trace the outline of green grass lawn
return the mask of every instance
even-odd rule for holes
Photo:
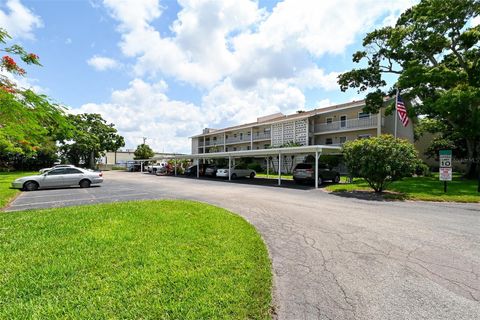
[[[278,179],[278,173],[269,173],[268,177],[266,173],[256,173],[256,177],[259,178],[265,178],[274,179]],[[292,174],[282,174],[281,177],[282,179],[287,180],[293,180],[293,178]]]
[[[271,267],[266,247],[256,230],[242,218],[218,207],[187,201],[139,201],[131,202],[6,213],[0,213],[0,319],[236,319],[269,319],[271,298]]]
[[[20,177],[25,176],[31,175],[38,174],[38,172],[0,172],[0,209],[4,207],[20,190],[14,189],[10,189],[11,183],[14,180]]]
[[[386,195],[387,198],[393,198],[428,201],[444,201],[467,202],[480,202],[480,193],[477,192],[477,180],[464,180],[458,175],[454,175],[453,181],[448,182],[447,194],[443,191],[443,182],[439,181],[438,173],[430,177],[413,177],[405,178],[399,181],[394,182],[387,187],[389,191],[401,193],[400,195]],[[362,190],[372,190],[364,179],[355,179],[353,183],[346,183],[346,179],[342,177],[342,183],[329,185],[324,189],[335,192]]]

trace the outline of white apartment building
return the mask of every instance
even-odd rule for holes
[[[376,136],[387,133],[394,134],[395,127],[393,114],[385,117],[385,108],[381,109],[379,113],[375,114],[364,113],[362,109],[365,105],[365,101],[361,100],[312,110],[289,115],[279,113],[258,118],[256,122],[219,129],[205,128],[203,133],[192,137],[192,154],[202,154],[218,152],[225,152],[247,150],[257,150],[272,147],[278,147],[290,143],[303,146],[312,145],[341,145],[347,141],[356,139]],[[413,143],[413,128],[411,122],[405,128],[398,120],[397,129],[397,137],[407,139]]]

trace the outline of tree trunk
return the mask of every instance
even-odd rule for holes
[[[94,151],[92,150],[90,154],[89,165],[90,169],[94,169]]]
[[[477,139],[466,139],[467,150],[468,154],[467,165],[467,170],[465,176],[466,178],[473,179],[477,178],[479,173],[479,169],[478,162],[479,162],[478,147]]]

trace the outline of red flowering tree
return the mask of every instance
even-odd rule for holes
[[[47,96],[38,94],[31,90],[18,87],[14,81],[15,77],[24,76],[27,72],[18,64],[27,65],[40,65],[39,58],[36,54],[28,52],[19,45],[6,45],[11,38],[6,30],[0,28],[0,49],[3,53],[0,62],[0,167],[15,167],[17,162],[23,163],[31,159],[37,159],[48,152],[52,157],[56,157],[56,141],[65,139],[69,137],[71,126],[65,115],[63,107],[52,102]]]

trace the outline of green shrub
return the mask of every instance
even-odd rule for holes
[[[390,135],[380,135],[382,136],[366,139],[361,139],[350,141],[344,144],[343,148],[345,163],[351,176],[364,178],[375,192],[381,192],[392,182],[413,174],[419,161],[417,152],[412,144],[406,140],[401,139],[397,139]]]
[[[257,172],[262,172],[262,166],[258,163],[249,163],[247,166],[248,169],[255,170]]]
[[[429,166],[422,161],[419,161],[416,166],[415,169],[415,173],[417,176],[421,176],[430,177],[432,176]]]

